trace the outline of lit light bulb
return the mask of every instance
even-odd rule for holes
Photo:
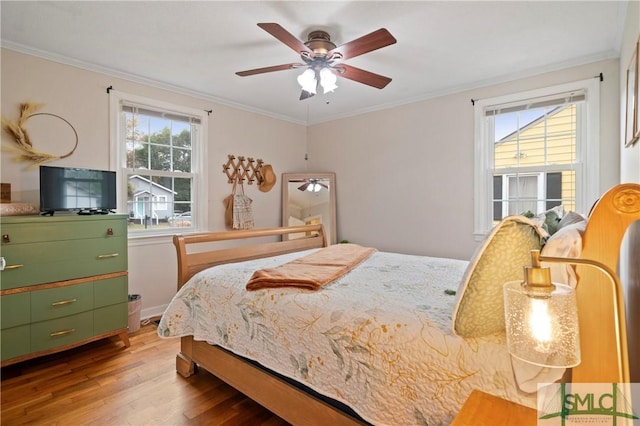
[[[317,82],[315,73],[312,69],[308,68],[302,74],[297,77],[297,80],[303,90],[313,94],[317,94],[316,93]]]
[[[323,88],[325,94],[329,92],[333,92],[338,86],[336,84],[337,78],[335,74],[328,68],[324,68],[319,72],[320,78],[320,83]]]
[[[530,298],[530,308],[528,322],[532,335],[536,341],[538,350],[545,351],[545,348],[552,338],[552,324],[551,317],[548,310],[547,299]]]

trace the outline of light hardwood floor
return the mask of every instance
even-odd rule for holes
[[[151,322],[130,335],[131,346],[125,349],[118,339],[106,339],[64,352],[2,368],[0,421],[3,426],[25,424],[70,425],[258,425],[284,426],[286,422],[203,370],[186,380],[175,373],[175,356],[179,349],[179,339],[160,339],[156,333],[156,326]]]

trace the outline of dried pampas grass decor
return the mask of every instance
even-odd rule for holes
[[[14,152],[18,154],[16,161],[27,161],[33,163],[30,167],[35,167],[51,161],[66,158],[73,154],[78,145],[78,135],[74,127],[65,119],[55,114],[42,112],[38,113],[35,111],[42,107],[42,104],[28,102],[20,105],[20,117],[15,121],[6,119],[2,117],[2,128],[13,137],[17,143],[17,147],[7,147],[3,146],[2,149]],[[75,134],[75,144],[72,150],[66,154],[59,156],[42,152],[35,149],[24,126],[28,119],[40,115],[46,115],[58,118],[68,124]]]

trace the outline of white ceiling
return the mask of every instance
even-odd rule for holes
[[[213,101],[301,123],[316,123],[575,65],[619,57],[627,1],[384,1],[380,2],[358,1],[258,1],[150,1],[52,1],[34,2],[1,0],[1,31],[3,47],[193,95]],[[329,32],[336,44],[340,45],[383,27],[397,39],[396,44],[350,59],[345,63],[394,79],[387,87],[381,90],[340,78],[336,92],[299,101],[300,89],[296,81],[299,69],[242,77],[235,75],[237,71],[300,61],[294,51],[257,26],[258,22],[276,22],[305,42],[310,30],[321,29]]]

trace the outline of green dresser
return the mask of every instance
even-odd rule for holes
[[[5,260],[5,268],[0,273],[0,353],[2,366],[77,346],[92,341],[116,335],[128,346],[127,216],[116,214],[87,216],[69,215],[39,216],[13,216],[0,218],[1,247],[0,254]]]

